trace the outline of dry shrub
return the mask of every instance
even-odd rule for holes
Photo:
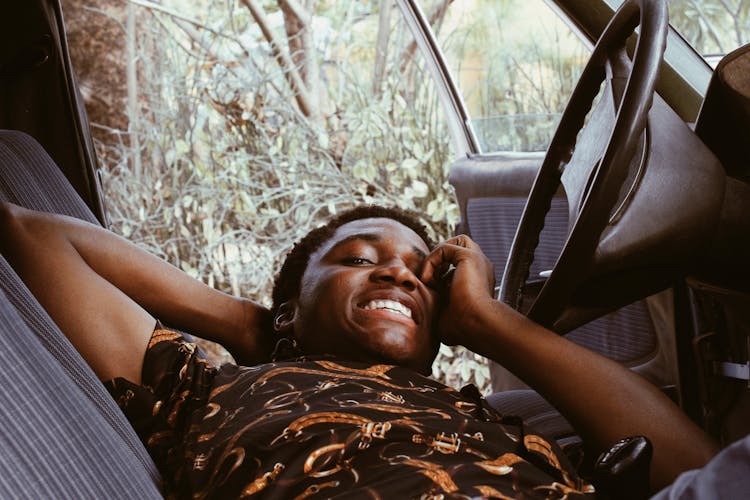
[[[415,62],[404,75],[395,49],[376,90],[358,80],[362,68],[351,67],[345,57],[326,72],[331,87],[324,87],[328,111],[309,117],[300,111],[268,46],[258,42],[251,52],[238,50],[243,17],[235,12],[230,26],[218,13],[202,22],[214,26],[223,19],[223,30],[195,30],[158,10],[139,14],[138,32],[139,112],[136,129],[130,122],[131,133],[109,127],[109,136],[97,141],[104,164],[104,187],[111,228],[210,286],[269,305],[273,278],[285,254],[300,237],[338,212],[365,203],[394,205],[424,213],[426,224],[437,240],[450,236],[458,213],[445,175],[451,156],[449,136],[428,74]],[[434,367],[435,377],[456,387],[472,381],[486,392],[489,373],[478,357],[464,350],[442,348]],[[217,364],[231,359],[228,354],[217,346],[201,342]],[[143,166],[139,173],[133,170],[136,157]],[[404,36],[393,26],[395,43]],[[227,8],[224,2],[215,2],[215,9]],[[92,121],[99,124],[100,116],[92,113]]]

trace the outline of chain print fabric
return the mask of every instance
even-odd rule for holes
[[[520,419],[500,416],[486,404],[472,385],[459,392],[401,367],[353,362],[323,357],[305,358],[250,367],[226,365],[216,369],[196,355],[196,347],[177,333],[157,328],[145,354],[142,386],[120,378],[105,383],[135,428],[163,474],[167,498],[266,498],[270,499],[345,498],[399,499],[404,498],[574,498],[594,493],[592,487],[578,478],[557,446],[525,429]]]

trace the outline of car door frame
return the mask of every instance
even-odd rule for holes
[[[68,47],[61,0],[10,0],[10,4],[3,9],[5,16],[0,24],[3,28],[3,39],[11,38],[5,47],[20,48],[13,53],[4,52],[0,58],[0,87],[2,94],[0,101],[0,128],[24,131],[35,138],[45,149],[101,223],[107,225],[96,155],[88,119],[72,65]]]

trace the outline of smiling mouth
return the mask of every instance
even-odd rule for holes
[[[377,299],[376,300],[372,300],[362,306],[362,309],[369,310],[384,310],[403,315],[407,318],[412,319],[412,312],[410,308],[399,302],[391,300]]]

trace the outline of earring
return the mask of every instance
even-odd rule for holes
[[[283,336],[277,342],[271,355],[271,361],[275,362],[301,357],[303,354],[295,338],[291,337]]]
[[[287,321],[286,316],[285,314],[279,314],[274,317],[274,330],[276,331],[280,331],[281,329],[283,324]]]
[[[278,332],[288,332],[295,319],[296,311],[296,307],[292,301],[287,301],[280,305],[278,309],[274,314],[273,323],[274,330]]]

